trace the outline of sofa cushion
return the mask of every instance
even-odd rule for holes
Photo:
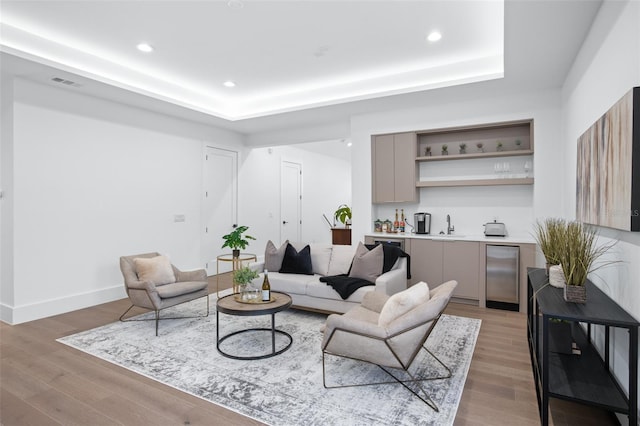
[[[311,243],[310,246],[310,251],[312,266],[313,273],[325,276],[328,274],[329,266],[332,253],[332,246],[325,244],[315,244]]]
[[[374,286],[367,286],[359,288],[346,299],[343,299],[331,286],[319,281],[319,275],[315,280],[311,280],[307,283],[306,290],[306,295],[313,297],[328,299],[339,301],[345,301],[357,303],[360,303],[366,293],[374,290]]]
[[[334,245],[332,249],[331,257],[327,274],[328,276],[348,274],[356,251],[356,247],[348,245]]]
[[[265,254],[265,264],[264,269],[271,271],[279,271],[281,268],[286,249],[289,242],[288,240],[278,248],[277,248],[271,240],[269,240],[266,245]]]
[[[163,299],[170,298],[178,296],[195,292],[202,290],[208,286],[208,281],[186,281],[184,282],[180,282],[172,283],[160,286],[157,289],[158,295]]]
[[[392,321],[410,311],[419,305],[428,301],[430,295],[428,285],[424,282],[420,282],[407,289],[393,295],[386,301],[380,313],[378,321],[378,325],[385,327],[391,323]]]
[[[359,243],[355,254],[349,275],[349,277],[363,279],[373,283],[382,273],[384,258],[384,254],[382,245],[378,245],[371,250],[369,250],[361,243]]]
[[[308,283],[318,281],[319,276],[312,276],[273,272],[269,272],[269,279],[271,290],[283,292],[290,294],[299,294],[303,295],[306,294]]]
[[[298,274],[313,275],[313,273],[310,252],[310,248],[308,245],[298,252],[291,244],[288,244],[286,248],[283,260],[282,265],[279,271],[281,273],[289,273]]]
[[[174,283],[176,280],[172,265],[168,257],[163,255],[162,255],[150,258],[134,258],[133,261],[138,279],[141,281],[145,281],[150,282],[157,286]]]

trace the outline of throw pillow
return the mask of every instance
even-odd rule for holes
[[[393,295],[386,301],[380,313],[378,320],[378,325],[384,327],[388,326],[392,321],[410,311],[419,305],[428,301],[430,296],[428,284],[424,282],[420,282],[407,289]]]
[[[298,274],[313,275],[310,253],[310,248],[308,245],[298,252],[291,244],[287,244],[281,268],[278,272],[283,273],[287,273]]]
[[[140,281],[147,281],[152,283],[155,285],[162,285],[176,282],[175,276],[169,257],[162,255],[151,258],[134,258],[133,260],[137,276]]]
[[[312,266],[313,273],[319,275],[326,276],[328,273],[330,261],[332,254],[332,246],[325,244],[310,244],[310,251]]]
[[[382,245],[377,246],[371,250],[369,250],[361,243],[359,243],[353,260],[349,277],[364,279],[372,283],[382,274],[384,259],[384,254]]]
[[[280,271],[287,246],[289,242],[288,239],[280,248],[276,248],[273,242],[270,239],[267,243],[265,251],[265,264],[264,269],[271,271]]]
[[[356,251],[356,247],[348,245],[336,245],[332,247],[332,252],[327,275],[330,276],[348,274]]]

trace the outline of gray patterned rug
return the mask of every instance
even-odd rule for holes
[[[154,336],[154,321],[115,323],[58,339],[62,343],[218,405],[271,425],[448,425],[453,424],[480,327],[480,320],[443,315],[425,345],[454,372],[451,379],[422,382],[440,409],[438,414],[398,384],[392,384],[334,389],[324,389],[322,381],[321,327],[326,319],[325,315],[294,310],[290,310],[276,314],[276,326],[292,335],[293,343],[289,350],[273,358],[251,361],[238,361],[221,356],[216,349],[216,316],[214,309],[208,318],[160,321],[159,337]],[[365,363],[327,356],[328,385],[390,379],[379,368]],[[267,353],[271,349],[270,333],[245,333],[226,340],[222,349],[240,355]],[[254,317],[239,317],[220,314],[220,334],[224,335],[242,328],[270,327],[270,316]],[[443,375],[444,369],[421,350],[421,354],[413,363],[413,372],[427,376]],[[162,311],[162,316],[176,316],[203,312],[203,299]],[[286,338],[277,338],[276,347],[284,347]],[[211,295],[211,307],[215,307],[216,295]]]

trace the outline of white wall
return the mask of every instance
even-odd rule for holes
[[[14,87],[14,202],[13,283],[2,283],[13,288],[13,298],[2,299],[2,319],[13,324],[125,297],[118,263],[119,256],[150,251],[167,252],[177,266],[186,269],[201,267],[201,246],[202,154],[205,141],[218,146],[233,146],[243,142],[239,135],[145,111],[60,89],[16,79]],[[174,214],[186,215],[186,222],[173,223]]]
[[[564,207],[564,215],[569,218],[575,218],[575,184],[577,151],[576,146],[578,137],[627,92],[633,87],[640,85],[640,1],[606,1],[601,8],[593,25],[562,89],[563,147],[565,151],[566,167],[564,191],[566,203]],[[603,243],[616,240],[620,241],[608,258],[622,261],[614,266],[601,269],[590,277],[599,287],[636,319],[640,319],[640,287],[638,280],[640,276],[640,233],[624,232],[600,227]],[[613,368],[623,387],[628,390],[628,339],[624,331],[613,334]],[[627,416],[619,416],[622,424],[627,424]]]
[[[361,239],[363,234],[372,231],[373,220],[392,218],[396,208],[404,208],[409,218],[415,211],[426,211],[432,213],[432,233],[446,228],[446,215],[450,214],[457,233],[467,235],[480,235],[483,231],[482,224],[495,218],[505,222],[510,234],[514,236],[530,236],[531,227],[536,217],[555,216],[562,214],[561,192],[553,189],[562,177],[563,160],[561,147],[560,97],[558,91],[528,92],[512,88],[508,90],[493,83],[482,83],[461,88],[442,89],[434,92],[423,107],[357,116],[352,119],[352,138],[354,151],[352,155],[354,208],[365,216],[354,223],[354,238]],[[534,164],[535,186],[468,187],[446,188],[420,188],[420,201],[416,203],[371,205],[371,135],[375,134],[439,128],[516,120],[534,118],[535,159]]]
[[[2,193],[0,200],[0,302],[12,305],[14,300],[13,277],[13,187],[13,149],[14,145],[13,132],[13,78],[1,73],[1,82],[0,93],[2,93],[0,107],[1,118],[0,141],[0,189]],[[2,311],[0,307],[0,319]]]
[[[269,148],[254,148],[244,153],[239,175],[241,197],[239,201],[240,223],[250,226],[252,236],[256,237],[257,241],[251,243],[252,251],[259,255],[263,254],[266,242],[271,239],[276,245],[280,244],[280,166],[282,161],[290,161],[302,164],[303,177],[302,182],[302,241],[307,242],[331,243],[331,234],[329,226],[321,216],[324,212],[331,221],[334,212],[341,203],[351,204],[351,166],[349,162],[332,156],[325,155],[288,145]]]

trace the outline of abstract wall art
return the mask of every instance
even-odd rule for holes
[[[585,223],[628,231],[640,232],[640,87],[635,87],[628,92],[578,138],[577,151],[577,175],[576,188],[577,192],[576,219]]]

